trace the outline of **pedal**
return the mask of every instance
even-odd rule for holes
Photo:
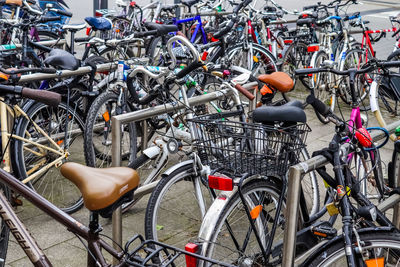
[[[337,234],[337,230],[334,228],[332,226],[329,222],[325,221],[324,222],[320,222],[319,224],[312,226],[311,227],[311,232],[316,236],[324,238],[330,239],[334,238]]]

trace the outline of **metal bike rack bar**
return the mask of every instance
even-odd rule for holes
[[[300,190],[301,180],[305,174],[325,165],[328,163],[327,159],[322,156],[316,156],[306,161],[302,162],[289,168],[288,179],[286,215],[286,220],[284,232],[282,266],[285,267],[290,267],[294,266],[295,254],[297,221],[299,210]],[[400,125],[400,121],[388,125],[386,129],[391,133]],[[374,141],[378,141],[384,137],[384,135],[373,132],[371,135]]]
[[[162,105],[160,105],[128,113],[115,116],[112,117],[112,166],[115,167],[121,166],[121,130],[122,125],[129,123],[141,121],[152,117],[185,108],[185,104],[181,102],[175,102]],[[213,92],[199,96],[189,98],[189,102],[190,106],[204,104],[230,95],[234,92],[228,88],[220,91]],[[113,218],[112,222],[113,226],[113,240],[115,241],[114,248],[118,249],[117,244],[122,245],[122,223],[121,208],[120,208],[113,212]],[[153,188],[157,185],[158,181],[146,185],[137,189],[134,194],[136,196],[141,196],[151,192]]]
[[[76,70],[63,70],[56,72],[58,73],[50,74],[42,73],[38,73],[27,75],[23,75],[18,82],[22,83],[40,80],[69,77],[77,75],[81,75],[86,74],[91,72],[92,68],[89,66],[83,66],[85,67],[81,67]],[[97,65],[97,71],[99,72],[104,71],[108,71],[113,70],[117,68],[117,62],[114,62],[110,63],[106,63]]]

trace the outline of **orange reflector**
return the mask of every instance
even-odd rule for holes
[[[326,237],[328,236],[326,234],[314,231],[313,230],[313,234],[317,236]]]
[[[261,95],[271,94],[274,92],[266,85],[264,85],[260,90]]]
[[[257,62],[258,64],[259,60],[257,56],[253,56],[253,60],[256,64]]]
[[[110,120],[110,116],[108,111],[104,112],[106,113],[102,113],[104,114],[102,115],[105,121],[108,122]]]
[[[59,140],[58,142],[57,140],[57,145],[59,145],[63,143],[63,140]]]
[[[8,76],[5,74],[0,72],[0,79],[5,80],[3,81],[7,81],[8,80]]]
[[[319,51],[319,45],[309,45],[307,48],[307,52],[314,52]]]
[[[384,267],[384,259],[383,257],[381,258],[371,259],[365,260],[366,266],[369,267]]]
[[[197,259],[195,257],[187,255],[185,255],[186,262],[186,266],[189,267],[196,267],[197,265]],[[185,247],[185,251],[193,253],[196,253],[198,249],[198,245],[193,243],[187,243]]]
[[[254,207],[250,212],[251,217],[253,220],[258,218],[258,217],[262,210],[262,205],[257,205],[259,206]]]
[[[225,191],[232,191],[233,189],[233,181],[232,179],[228,177],[224,177],[220,176],[209,175],[208,177],[209,187],[215,189]]]

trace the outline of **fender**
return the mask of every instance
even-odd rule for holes
[[[202,243],[201,251],[201,255],[205,256],[208,249],[208,245],[212,243],[209,241],[211,237],[219,219],[219,215],[223,209],[227,206],[230,200],[238,191],[237,185],[232,191],[224,191],[220,193],[218,197],[214,200],[203,219],[197,240]],[[243,186],[248,183],[254,180],[261,179],[265,179],[258,176],[253,176],[243,182]],[[202,266],[202,262],[199,266]]]
[[[371,85],[370,92],[369,91],[370,104],[371,110],[373,113],[379,109],[378,100],[377,90],[378,88],[378,84],[376,80],[374,80]]]
[[[311,261],[323,251],[327,249],[330,245],[336,242],[343,242],[343,235],[339,235],[327,242],[322,246],[321,246],[312,253],[310,257],[308,257],[306,261],[299,266],[309,266],[310,262]],[[361,234],[365,232],[371,232],[378,233],[376,232],[391,233],[396,232],[396,228],[390,227],[384,226],[386,227],[371,227],[360,229],[357,231],[360,235]]]
[[[160,149],[158,146],[153,146],[149,148],[148,148],[143,151],[143,154],[147,156],[149,159],[153,159],[157,156],[158,156],[161,150]]]
[[[194,164],[194,161],[192,160],[188,160],[181,162],[177,164],[176,164],[165,171],[162,175],[162,177],[170,175],[170,174],[176,170],[181,167],[189,164],[192,165]]]

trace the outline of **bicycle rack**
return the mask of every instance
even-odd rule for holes
[[[287,202],[286,220],[284,232],[282,266],[285,267],[291,267],[295,265],[295,253],[297,221],[297,217],[299,213],[300,192],[301,180],[304,175],[321,167],[328,163],[327,159],[323,156],[317,156],[300,163],[291,167],[290,167],[288,175]],[[379,204],[378,208],[383,210],[384,209],[390,207],[396,203],[400,202],[400,196],[396,194]],[[371,134],[373,141],[377,141],[386,136],[379,130],[379,133],[375,132]],[[386,128],[391,134],[400,124],[400,120],[387,126]],[[397,223],[400,219],[399,212],[400,208],[397,204],[398,213],[397,211]]]
[[[115,167],[121,166],[121,126],[125,124],[140,121],[159,115],[185,108],[186,106],[180,102],[176,102],[174,103],[169,103],[165,105],[160,105],[128,113],[115,116],[112,117],[112,166]],[[190,106],[204,104],[230,95],[234,92],[230,89],[225,89],[223,90],[214,92],[190,98],[189,101]],[[113,239],[117,244],[114,244],[114,249],[119,249],[118,244],[122,246],[122,211],[120,206],[118,209],[114,211],[112,218]],[[155,181],[147,185],[140,187],[135,191],[134,196],[138,197],[147,194],[153,190],[159,181]],[[148,138],[144,137],[144,142]]]

